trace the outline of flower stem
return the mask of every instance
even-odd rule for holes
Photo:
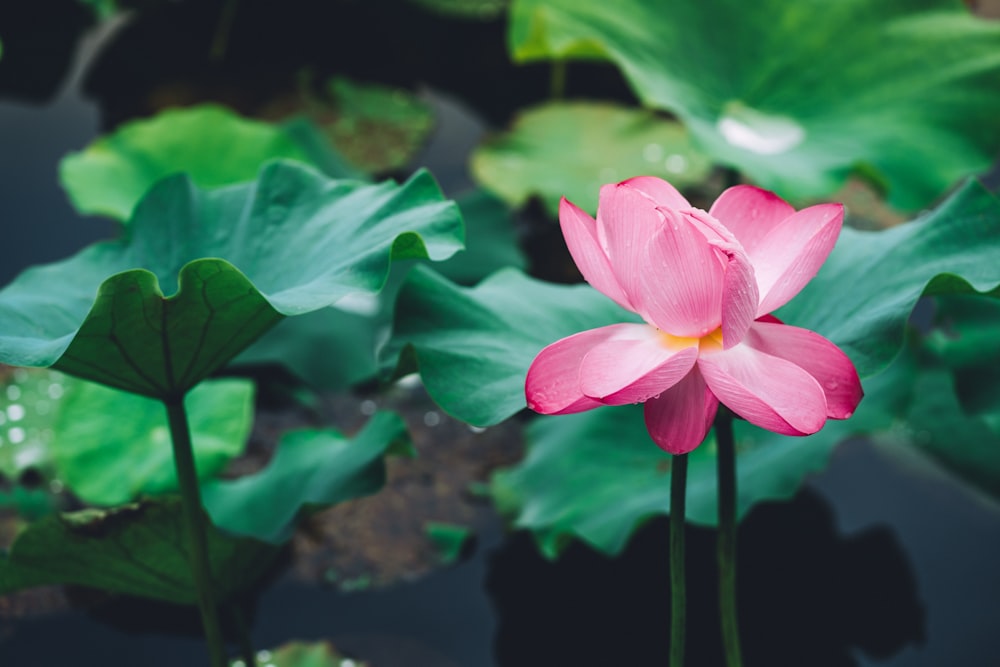
[[[565,60],[561,59],[557,59],[552,62],[550,72],[550,87],[549,92],[551,100],[560,100],[565,98],[567,74],[567,64]]]
[[[181,493],[185,522],[191,546],[190,562],[198,596],[198,603],[212,667],[226,667],[227,663],[225,646],[214,596],[204,516],[197,477],[189,426],[182,396],[164,400],[172,439],[174,461]]]
[[[232,616],[234,625],[238,634],[240,649],[246,667],[257,667],[256,653],[253,646],[243,609],[238,604],[234,604],[231,608]]]
[[[220,62],[225,56],[228,48],[230,35],[237,9],[239,0],[226,0],[223,6],[213,39],[210,52],[210,59],[214,62]]]
[[[719,571],[719,589],[720,619],[724,651],[727,667],[741,667],[742,663],[737,613],[736,592],[736,487],[735,448],[733,429],[733,414],[721,405],[715,421],[715,426],[718,454],[718,521],[717,560]]]
[[[688,454],[674,455],[671,471],[670,536],[671,629],[670,652],[670,667],[682,667],[684,661],[686,626],[685,530],[686,484],[688,461]]]

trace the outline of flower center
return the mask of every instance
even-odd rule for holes
[[[722,328],[720,327],[709,333],[699,339],[699,352],[702,353],[723,351],[724,350]]]
[[[723,348],[722,328],[720,327],[713,331],[700,337],[686,337],[673,335],[658,329],[657,331],[661,344],[665,347],[672,350],[680,350],[695,346],[699,346],[700,352],[715,351],[721,351]]]

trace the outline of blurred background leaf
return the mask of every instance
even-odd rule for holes
[[[686,129],[677,122],[659,116],[652,111],[596,102],[550,103],[524,111],[510,129],[482,145],[473,153],[471,167],[478,181],[514,207],[523,206],[531,196],[540,197],[550,215],[557,216],[559,201],[563,196],[593,215],[596,211],[599,189],[604,184],[642,175],[660,176],[680,188],[701,182],[709,174],[710,160],[692,145]]]
[[[988,169],[1000,148],[1000,127],[995,110],[1000,106],[1000,24],[973,17],[961,3],[953,0],[888,0],[874,4],[865,0],[787,2],[780,0],[747,3],[731,0],[661,4],[635,0],[611,3],[600,0],[513,0],[508,41],[515,61],[593,59],[614,61],[645,105],[677,113],[700,147],[715,161],[741,170],[749,179],[788,198],[821,197],[838,189],[851,171],[863,165],[883,179],[891,204],[908,211],[928,205],[959,178]]]
[[[187,554],[191,549],[181,512],[180,498],[134,503],[104,510],[90,509],[52,515],[31,524],[22,531],[7,553],[0,552],[0,592],[5,593],[41,585],[73,584],[182,604],[195,604],[197,593]],[[248,538],[235,539],[209,527],[208,550],[218,599],[220,603],[253,585],[278,554],[275,548]]]
[[[275,455],[266,468],[256,474],[235,479],[210,481],[202,485],[203,504],[215,525],[237,535],[247,535],[270,543],[279,543],[291,537],[295,519],[303,512],[377,492],[385,482],[384,456],[391,453],[404,455],[410,451],[405,424],[396,413],[379,412],[354,436],[349,438],[333,430],[302,430],[289,432],[282,437]]]

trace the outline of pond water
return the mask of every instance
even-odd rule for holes
[[[986,665],[1000,653],[1000,568],[1000,514],[945,476],[889,458],[878,447],[861,440],[842,444],[826,471],[814,477],[792,503],[758,506],[740,528],[740,614],[748,665],[939,667],[943,665]],[[261,593],[252,627],[256,646],[263,648],[294,639],[326,639],[379,667],[512,667],[566,665],[663,664],[669,629],[665,521],[650,521],[618,559],[608,559],[575,544],[557,564],[544,561],[525,534],[506,535],[497,518],[479,532],[476,549],[469,558],[419,579],[379,590],[345,593],[283,575]],[[77,77],[71,76],[63,91],[44,107],[0,99],[0,200],[4,208],[0,262],[0,284],[5,284],[27,265],[58,259],[111,231],[110,223],[77,219],[56,181],[56,165],[64,152],[80,148],[97,135],[101,121],[96,106],[80,97]],[[204,663],[203,642],[174,632],[192,627],[192,617],[165,606],[129,603],[112,605],[99,618],[77,610],[23,619],[0,618],[0,665],[178,666]],[[689,664],[703,666],[718,664],[712,531],[691,528],[689,539]],[[444,97],[436,96],[441,126],[421,159],[453,193],[466,185],[465,155],[484,127]]]

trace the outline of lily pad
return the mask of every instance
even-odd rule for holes
[[[602,0],[514,0],[510,14],[509,46],[515,60],[594,58],[611,60],[621,69],[644,104],[676,113],[713,160],[739,168],[756,182],[787,197],[815,197],[835,192],[852,170],[874,171],[887,187],[890,203],[909,211],[927,205],[961,177],[987,169],[1000,149],[1000,128],[995,111],[1000,105],[1000,24],[974,17],[957,0],[808,2],[719,0],[665,4],[634,0],[613,3]]]
[[[382,487],[385,480],[384,456],[389,453],[405,453],[409,452],[404,421],[395,413],[379,412],[351,439],[333,430],[317,431],[306,430],[290,432],[283,436],[274,458],[266,468],[258,474],[229,481],[211,481],[202,486],[203,503],[214,524],[234,534],[251,536],[272,543],[281,543],[289,538],[300,512],[373,493]]]
[[[41,585],[72,584],[181,604],[194,604],[198,598],[188,555],[191,550],[181,509],[181,502],[179,498],[135,503],[105,510],[91,509],[48,516],[30,525],[20,533],[8,553],[0,553],[0,594]],[[277,554],[277,548],[249,538],[233,539],[210,527],[208,534],[209,557],[220,603],[248,588],[261,576]]]
[[[583,330],[624,321],[638,321],[637,316],[625,310],[589,286],[559,286],[531,279],[513,269],[502,270],[473,288],[459,287],[425,267],[417,267],[408,276],[397,301],[394,334],[384,357],[391,360],[402,350],[399,373],[418,369],[428,393],[445,411],[471,424],[485,426],[499,423],[525,406],[524,381],[527,370],[535,355],[549,343]]]
[[[56,474],[78,497],[90,504],[109,505],[124,503],[143,495],[160,495],[178,490],[169,430],[163,405],[157,401],[69,377],[61,379],[65,394],[52,423],[53,435],[50,447]],[[205,480],[219,473],[229,461],[243,451],[253,422],[254,388],[251,382],[239,379],[206,380],[194,388],[185,398],[198,476]]]
[[[317,118],[338,150],[352,164],[368,173],[382,173],[404,167],[427,140],[434,125],[434,117],[429,105],[409,92],[402,89],[369,84],[363,85],[341,77],[335,77],[328,82],[327,89],[331,102],[329,112],[321,114]]]
[[[533,531],[543,554],[555,558],[572,538],[579,538],[602,552],[615,555],[623,549],[631,533],[649,517],[670,512],[670,477],[672,457],[656,447],[647,434],[640,405],[600,409],[572,415],[537,418],[525,431],[529,449],[523,463],[495,473],[490,487],[499,510],[514,519],[514,526]],[[829,421],[822,431],[805,438],[793,438],[765,431],[740,420],[734,424],[737,444],[737,512],[742,517],[755,502],[786,499],[794,495],[808,475],[824,468],[835,445],[850,435],[888,428],[906,407],[912,369],[904,363],[864,383],[867,396],[849,421]],[[686,519],[692,523],[711,526],[717,522],[717,453],[713,433],[689,455]]]
[[[378,373],[377,353],[391,332],[392,312],[399,288],[409,267],[406,262],[395,264],[384,287],[377,295],[361,294],[350,297],[329,308],[323,308],[299,317],[285,319],[251,346],[235,360],[235,364],[257,364],[280,363],[314,387],[332,390],[342,389],[373,378]],[[474,284],[495,270],[508,266],[524,267],[526,260],[517,243],[511,211],[500,200],[477,188],[456,198],[466,226],[466,248],[436,266],[441,273],[461,284]]]
[[[526,258],[518,243],[514,217],[510,208],[495,196],[478,187],[455,198],[466,224],[466,247],[447,260],[436,264],[436,271],[461,285],[473,285],[494,272],[509,267],[523,269],[527,264]]]
[[[130,219],[137,204],[154,183],[172,174],[184,171],[197,186],[207,188],[253,180],[264,162],[280,158],[314,163],[313,155],[290,133],[280,126],[245,118],[218,105],[202,105],[189,108],[168,109],[152,118],[132,121],[121,126],[113,133],[98,139],[81,151],[69,154],[60,162],[59,177],[73,204],[80,213],[103,215],[124,221]]]
[[[160,399],[179,396],[221,366],[284,316],[298,315],[329,306],[351,293],[377,292],[384,283],[392,260],[421,258],[446,259],[462,246],[461,220],[455,204],[444,200],[433,178],[421,171],[401,186],[331,180],[304,166],[278,162],[265,166],[255,182],[202,191],[183,175],[169,177],[153,188],[140,203],[123,239],[95,244],[63,262],[29,269],[0,293],[0,362],[25,366],[49,366],[125,390]]]
[[[560,197],[564,196],[591,213],[596,211],[599,188],[604,184],[640,175],[661,176],[679,187],[701,182],[708,174],[711,166],[708,159],[692,145],[688,132],[684,127],[649,110],[627,108],[609,103],[574,102],[548,104],[523,112],[511,129],[478,148],[472,156],[472,171],[478,181],[515,207],[521,206],[532,196],[539,196],[551,215],[557,216]]]

